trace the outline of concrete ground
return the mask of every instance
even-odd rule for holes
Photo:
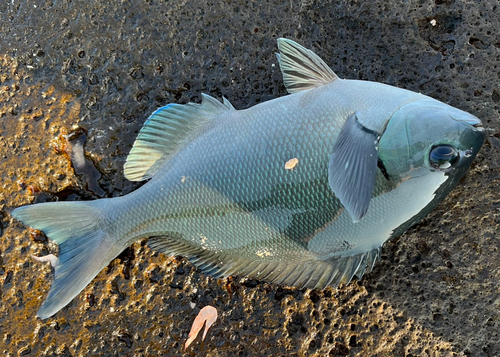
[[[499,6],[496,0],[472,1],[449,0],[367,1],[160,1],[12,1],[0,3],[0,351],[6,356],[325,356],[500,356],[500,258],[498,235],[500,200],[499,185],[500,155],[500,67]],[[68,306],[44,322],[34,317],[49,288],[51,268],[30,258],[54,250],[49,241],[10,219],[9,213],[14,207],[38,201],[95,199],[125,195],[140,186],[123,178],[123,163],[144,121],[157,107],[173,102],[199,101],[202,92],[218,97],[227,96],[236,108],[244,108],[286,94],[274,53],[278,36],[293,39],[310,48],[327,61],[340,77],[377,81],[424,93],[480,117],[487,131],[486,142],[467,175],[435,211],[402,236],[384,246],[383,255],[373,272],[343,288],[318,291],[294,289],[248,280],[218,280],[205,275],[181,258],[173,258],[151,251],[145,241],[135,243],[104,269]],[[216,307],[220,315],[203,343],[199,337],[187,351],[182,350],[194,317],[205,304]],[[85,143],[86,164],[76,171],[71,164],[71,148]]]

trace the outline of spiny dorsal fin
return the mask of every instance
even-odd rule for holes
[[[291,40],[280,38],[277,40],[280,53],[276,53],[285,85],[289,93],[293,93],[309,89],[330,83],[338,79],[337,75],[331,70],[321,58],[311,51]]]
[[[232,105],[226,97],[223,97],[223,103],[227,108],[231,110],[235,110],[234,106]]]
[[[131,181],[140,181],[148,179],[154,176],[168,157],[189,134],[195,127],[199,127],[202,123],[214,116],[229,110],[236,110],[225,97],[223,103],[206,94],[202,94],[202,104],[190,103],[184,105],[176,104],[170,104],[155,111],[148,119],[141,130],[127,158],[124,168],[124,173],[126,178]]]

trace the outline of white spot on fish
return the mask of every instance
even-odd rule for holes
[[[299,160],[296,158],[292,158],[294,159],[291,159],[285,163],[285,169],[288,170],[294,169],[297,164],[298,164]]]
[[[264,248],[257,251],[256,250],[256,255],[262,258],[267,257],[273,256],[274,254],[268,249],[270,248]]]
[[[430,22],[430,23],[432,26],[436,26],[437,23],[435,19],[432,19]]]

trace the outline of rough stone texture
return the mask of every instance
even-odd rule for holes
[[[498,249],[500,141],[500,67],[499,6],[497,1],[411,0],[402,2],[333,0],[329,1],[114,1],[40,1],[3,1],[0,5],[0,299],[0,353],[6,356],[28,355],[37,356],[128,356],[180,355],[231,356],[500,356],[500,254]],[[200,92],[227,97],[239,109],[286,94],[274,54],[278,36],[297,40],[323,57],[341,77],[378,81],[421,92],[481,117],[487,130],[486,142],[467,176],[442,204],[417,226],[384,247],[383,256],[372,273],[344,288],[321,291],[290,289],[252,281],[222,281],[205,276],[184,260],[171,258],[151,251],[144,242],[137,242],[109,265],[71,304],[52,318],[41,321],[34,316],[49,287],[51,268],[30,258],[30,254],[44,254],[55,249],[47,240],[10,219],[9,210],[26,203],[60,199],[97,199],[85,173],[76,175],[65,152],[65,137],[80,127],[86,131],[85,155],[103,175],[98,182],[106,197],[121,196],[139,187],[123,178],[123,163],[141,125],[156,107],[172,102],[200,101]],[[199,337],[186,352],[182,349],[195,315],[207,303],[216,307],[220,316],[203,343]]]

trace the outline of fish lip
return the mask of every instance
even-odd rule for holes
[[[479,136],[483,138],[483,143],[486,135],[486,129],[483,127],[481,123],[480,124],[472,125],[474,132],[477,136]]]
[[[482,123],[479,119],[475,118],[478,120],[476,121],[471,121],[467,120],[467,121],[462,120],[462,122],[464,122],[470,126],[475,135],[476,136],[480,138],[482,137],[483,138],[482,142],[484,142],[484,139],[486,134],[486,130]]]
[[[472,126],[477,129],[480,129],[480,131],[484,131],[484,126],[483,128],[482,122],[478,122],[480,123],[472,123],[474,124],[468,123]]]
[[[478,123],[478,124],[471,125],[473,129],[474,134],[479,138],[481,139],[481,143],[480,147],[483,144],[486,136],[486,130],[482,125],[482,123]]]
[[[468,167],[479,151],[485,140],[486,135],[485,128],[483,127],[481,122],[474,124],[469,124],[472,129],[471,131],[475,138],[475,143],[469,149],[465,150],[461,150],[460,158],[459,162],[459,166],[464,166]]]

